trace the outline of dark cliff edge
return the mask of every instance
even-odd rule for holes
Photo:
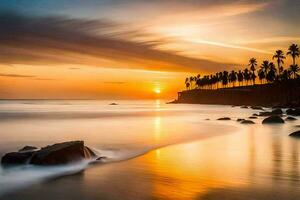
[[[178,103],[201,104],[209,104],[232,105],[243,105],[264,106],[269,107],[273,106],[292,107],[300,107],[300,78],[295,80],[290,80],[286,82],[280,82],[269,84],[239,87],[230,88],[214,89],[216,90],[200,89],[186,90],[178,93],[178,99],[169,103]]]

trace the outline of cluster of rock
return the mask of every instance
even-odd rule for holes
[[[13,165],[28,164],[45,166],[58,165],[68,164],[84,160],[88,160],[97,159],[97,156],[89,147],[85,146],[83,141],[71,141],[69,142],[65,142],[47,146],[40,149],[32,146],[26,146],[18,151],[19,152],[14,152],[8,153],[3,156],[1,160],[1,165]]]

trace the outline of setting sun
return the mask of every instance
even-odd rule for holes
[[[154,89],[154,91],[156,94],[160,94],[161,92],[162,91],[158,88],[156,89]]]

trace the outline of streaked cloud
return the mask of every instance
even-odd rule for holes
[[[15,74],[1,73],[0,72],[0,77],[5,77],[20,78],[34,78],[37,76],[29,75]]]
[[[116,24],[101,20],[92,20],[74,19],[63,17],[44,17],[40,18],[31,16],[25,16],[9,13],[0,15],[0,60],[5,63],[16,64],[16,63],[37,64],[81,64],[95,66],[100,66],[104,62],[118,62],[124,64],[120,66],[131,68],[155,70],[168,71],[194,71],[198,70],[210,71],[215,70],[226,64],[203,59],[191,58],[186,56],[180,55],[173,51],[164,51],[155,48],[155,44],[164,42],[163,40],[159,41],[133,41],[130,36],[127,40],[114,33],[111,33]]]

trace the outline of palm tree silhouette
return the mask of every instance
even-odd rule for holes
[[[261,83],[262,85],[264,78],[265,80],[266,76],[265,73],[264,68],[261,67],[258,72],[258,76]]]
[[[288,55],[290,55],[292,57],[293,61],[293,65],[296,65],[296,58],[297,56],[298,58],[300,53],[299,48],[297,44],[292,44],[289,48],[287,54]]]
[[[276,77],[276,68],[273,62],[270,62],[269,65],[268,71],[266,77],[267,81],[270,82],[274,82],[274,81]]]
[[[249,66],[250,66],[250,70],[251,70],[253,75],[250,76],[256,77],[255,74],[255,72],[257,64],[257,60],[255,58],[251,58],[249,61],[248,67]],[[256,78],[252,79],[253,80],[253,84],[254,86],[255,79]]]
[[[243,74],[241,70],[240,69],[237,75],[238,80],[239,84],[240,87],[241,82],[243,86],[243,81],[244,79]]]
[[[284,56],[284,52],[281,50],[277,50],[275,54],[273,56],[273,60],[276,59],[278,67],[278,74],[279,76],[282,72],[283,68],[282,69],[281,64],[284,64],[284,61],[283,61],[286,57]]]
[[[237,76],[235,71],[233,70],[232,70],[229,75],[229,81],[231,82],[233,87],[235,87],[235,83],[237,79]]]
[[[300,67],[299,69],[298,65],[290,65],[290,66],[289,70],[291,74],[292,74],[294,79],[298,76],[299,76],[298,73],[300,71]]]

